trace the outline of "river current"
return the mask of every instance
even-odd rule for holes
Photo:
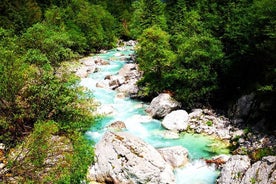
[[[199,134],[194,134],[182,133],[178,139],[169,138],[164,136],[165,129],[161,126],[161,122],[158,120],[152,119],[146,114],[145,109],[148,104],[143,102],[128,98],[119,98],[116,91],[109,89],[100,88],[96,87],[96,83],[103,80],[108,75],[115,75],[126,63],[126,58],[129,58],[134,52],[132,47],[126,47],[123,49],[116,49],[110,50],[103,54],[98,54],[92,57],[102,58],[110,63],[109,65],[103,65],[98,67],[98,72],[90,74],[87,78],[82,78],[81,85],[90,89],[93,93],[93,98],[103,106],[113,109],[114,112],[100,120],[86,133],[86,137],[96,143],[99,141],[106,130],[106,126],[116,121],[123,121],[125,124],[128,132],[142,139],[156,148],[175,146],[182,146],[189,150],[189,163],[182,168],[178,168],[174,170],[177,184],[211,184],[215,183],[219,173],[214,166],[208,166],[203,159],[216,155],[210,150],[210,144],[213,144],[213,139]]]

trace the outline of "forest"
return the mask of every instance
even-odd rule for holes
[[[22,145],[26,136],[30,136],[32,141],[27,145],[33,150],[22,160],[16,160],[10,163],[8,174],[24,176],[26,182],[31,183],[38,180],[23,164],[30,161],[37,168],[43,168],[42,160],[46,157],[41,152],[48,149],[50,145],[39,146],[52,134],[68,137],[73,146],[73,154],[69,154],[70,168],[62,167],[47,177],[47,182],[59,179],[59,183],[80,183],[85,177],[87,167],[94,159],[90,156],[94,153],[87,140],[83,138],[83,133],[91,127],[98,117],[93,116],[91,112],[95,109],[95,104],[89,96],[94,95],[78,86],[80,79],[69,72],[58,73],[63,61],[73,61],[101,50],[114,48],[119,40],[137,40],[136,55],[139,68],[143,73],[143,77],[139,82],[139,97],[147,101],[163,91],[170,91],[186,110],[198,107],[210,107],[227,112],[240,96],[247,94],[254,93],[256,97],[254,116],[248,118],[247,123],[252,124],[266,117],[265,129],[275,131],[276,102],[276,0],[189,0],[150,0],[52,0],[48,1],[36,0],[1,0],[0,7],[0,143],[4,143],[8,150]],[[5,177],[0,175],[0,181]]]

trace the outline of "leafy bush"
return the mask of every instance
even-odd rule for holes
[[[67,137],[54,135],[59,132],[58,125],[56,122],[52,121],[41,122],[36,123],[33,131],[24,141],[11,151],[12,153],[8,160],[9,162],[7,169],[5,173],[10,172],[15,179],[16,182],[21,183],[80,183],[85,181],[88,166],[92,164],[93,160],[93,148],[89,142],[83,137],[82,133],[76,131],[67,135]],[[4,181],[9,183],[9,178],[4,176],[3,177]]]
[[[22,36],[21,43],[23,46],[28,52],[27,53],[35,51],[39,54],[45,57],[46,56],[52,66],[57,66],[61,63],[59,62],[66,60],[71,59],[77,56],[70,48],[73,44],[72,40],[70,40],[70,37],[68,33],[59,29],[57,28],[59,27],[50,27],[46,25],[41,23],[37,23],[28,29]]]
[[[250,155],[251,159],[255,161],[261,160],[263,157],[271,155],[276,155],[276,147],[271,147],[273,148],[267,147],[265,148],[260,148],[256,150],[253,151]]]

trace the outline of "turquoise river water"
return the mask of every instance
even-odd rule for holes
[[[111,123],[117,121],[123,121],[126,125],[128,132],[139,137],[156,148],[166,147],[179,145],[188,149],[190,162],[184,168],[178,168],[174,170],[177,184],[211,184],[215,183],[219,173],[214,166],[208,166],[202,158],[209,158],[215,154],[210,151],[210,147],[209,145],[213,143],[213,139],[199,134],[181,134],[179,139],[172,139],[164,137],[162,133],[164,130],[159,120],[150,119],[146,113],[145,110],[148,104],[128,98],[119,98],[116,96],[117,92],[113,90],[95,87],[97,82],[104,80],[105,76],[116,74],[126,63],[125,58],[129,57],[134,51],[131,47],[119,51],[116,49],[111,50],[104,54],[98,54],[92,57],[98,57],[110,62],[110,65],[99,66],[99,71],[88,76],[90,77],[82,79],[81,85],[86,87],[93,91],[93,96],[101,105],[111,107],[115,110],[112,115],[108,116],[97,122],[86,134],[87,138],[92,140],[96,143],[100,140],[106,129],[105,127]]]

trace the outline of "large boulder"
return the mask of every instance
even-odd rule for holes
[[[87,177],[89,181],[95,181],[99,182],[124,184],[135,183],[147,183],[156,184],[154,183],[163,184],[169,183],[171,184],[175,183],[175,177],[173,173],[172,167],[164,160],[160,154],[155,148],[136,137],[126,132],[117,132],[119,133],[106,132],[101,141],[96,144],[95,153],[95,159],[96,163],[89,168],[88,175]]]
[[[223,167],[220,178],[218,179],[218,183],[221,184],[240,184],[243,178],[243,176],[246,172],[247,170],[250,166],[250,160],[248,156],[244,155],[234,155],[229,159]]]
[[[266,184],[271,183],[276,183],[276,156],[268,156],[263,158],[262,159],[262,160],[255,163],[248,169],[243,178],[241,183],[245,184],[252,183]]]
[[[250,160],[248,156],[234,155],[229,159],[223,167],[222,171],[221,172],[221,176],[218,181],[219,184],[248,184],[252,183],[265,184],[269,184],[276,183],[276,156],[268,156],[261,158],[263,159],[257,162],[252,165],[250,165]]]
[[[172,146],[174,147],[170,147],[162,148],[158,149],[159,152],[163,157],[167,163],[168,163],[174,168],[180,167],[186,165],[188,162],[188,150],[185,148],[181,146]]]
[[[171,112],[167,115],[165,117],[162,122],[162,126],[169,130],[176,131],[182,131],[187,129],[188,125],[189,116],[187,112],[184,110],[176,110]]]
[[[236,122],[242,122],[246,120],[249,116],[250,114],[250,110],[251,112],[255,102],[255,95],[256,94],[252,93],[248,95],[245,95],[239,98],[236,103],[230,111],[229,114],[234,120]]]
[[[157,118],[162,118],[164,117],[172,111],[177,109],[180,108],[181,104],[171,97],[169,94],[165,93],[162,93],[160,94],[152,100],[149,106],[146,110],[152,117]]]

